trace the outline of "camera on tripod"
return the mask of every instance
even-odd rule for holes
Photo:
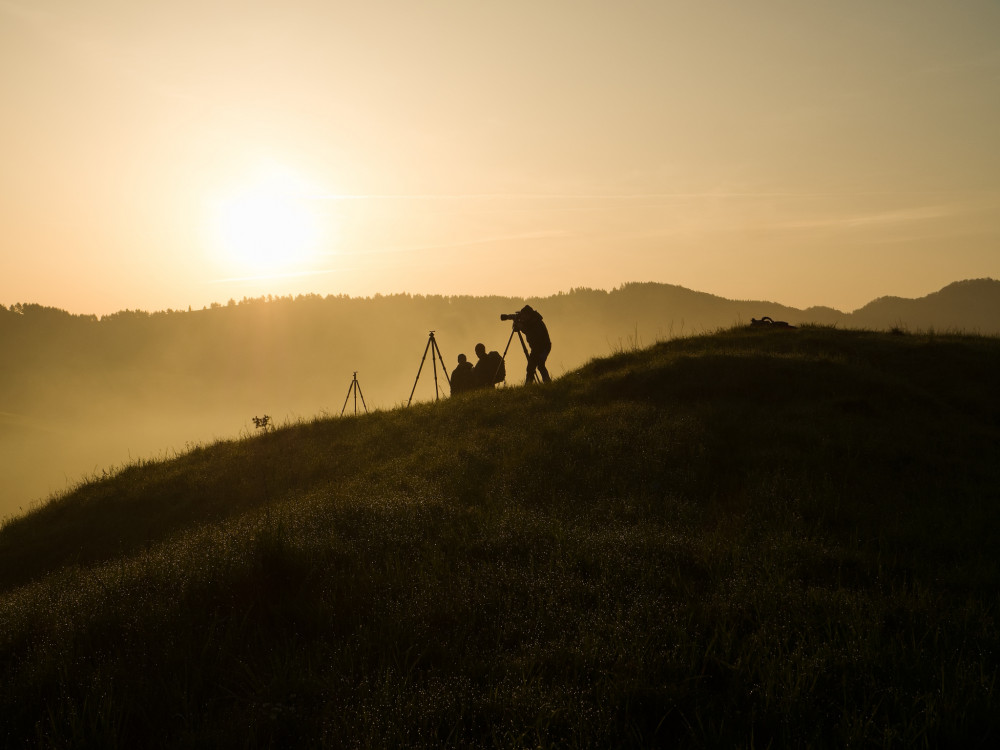
[[[511,314],[500,314],[500,321],[516,321],[517,317],[518,317],[519,313],[515,313]]]

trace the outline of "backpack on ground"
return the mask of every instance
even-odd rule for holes
[[[505,364],[503,357],[496,351],[490,351],[487,356],[488,367],[487,372],[491,374],[492,378],[491,384],[495,385],[504,382],[506,377]]]

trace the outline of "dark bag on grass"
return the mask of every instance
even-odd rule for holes
[[[504,382],[506,376],[504,358],[495,350],[488,353],[486,357],[487,361],[487,372],[492,379],[491,384],[495,385]]]

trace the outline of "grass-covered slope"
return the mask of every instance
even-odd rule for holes
[[[316,422],[195,450],[172,461],[128,467],[6,524],[0,533],[0,744],[12,746],[620,746],[915,745],[990,746],[1000,737],[1000,566],[1000,392],[1000,340],[983,338],[906,336],[807,328],[794,331],[728,331],[599,360],[547,386],[508,389],[362,417]]]

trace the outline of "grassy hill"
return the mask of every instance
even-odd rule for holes
[[[319,421],[195,449],[173,460],[129,465],[5,524],[0,532],[0,745],[53,747],[522,746],[992,746],[1000,734],[1000,460],[1000,339],[805,328],[793,331],[741,329],[669,342],[590,363],[546,386],[511,388],[357,417]]]

